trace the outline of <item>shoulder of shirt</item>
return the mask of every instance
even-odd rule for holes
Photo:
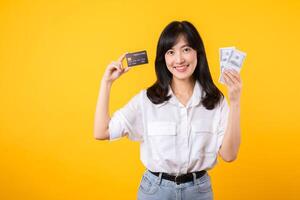
[[[138,94],[143,102],[144,100],[145,102],[145,97],[147,97],[147,89],[142,89]]]
[[[135,96],[137,97],[141,97],[145,95],[143,94],[146,94],[146,89],[141,89],[138,93],[137,92]]]
[[[144,89],[140,90],[140,92],[136,94],[137,100],[138,98],[140,102],[143,103],[150,101],[148,97],[147,96],[147,89]]]
[[[143,100],[145,95],[146,95],[147,90],[145,89],[143,89],[141,90],[132,97],[132,100],[137,101]]]

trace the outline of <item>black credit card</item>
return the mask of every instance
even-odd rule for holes
[[[140,51],[131,53],[127,53],[126,55],[126,59],[127,61],[128,67],[130,67],[134,66],[148,63],[148,60],[147,53],[144,49],[144,51]]]

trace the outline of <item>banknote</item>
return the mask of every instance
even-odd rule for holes
[[[232,52],[232,53],[227,62],[225,65],[226,65],[226,68],[231,69],[233,69],[239,72],[240,72],[241,68],[241,67],[246,56],[247,55],[243,52],[236,49]]]
[[[223,73],[224,69],[232,69],[238,71],[236,72],[240,72],[242,65],[247,54],[239,50],[234,47],[223,47],[225,48],[220,48],[219,53],[220,51],[220,74],[219,83],[220,81],[223,85],[225,82],[224,83]]]
[[[225,69],[225,64],[226,64],[228,60],[235,48],[234,46],[232,47],[228,47],[220,48],[219,50],[220,66],[220,76],[219,81],[224,84],[224,80],[222,75],[223,71],[224,67]]]

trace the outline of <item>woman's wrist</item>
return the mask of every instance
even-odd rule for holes
[[[113,82],[110,80],[108,80],[104,78],[102,78],[101,83],[101,85],[104,85],[111,86]]]
[[[240,101],[233,101],[231,102],[230,103],[230,107],[237,108],[241,107],[240,106]]]
[[[240,99],[234,99],[236,100],[231,100],[229,101],[230,105],[231,106],[238,107],[242,104],[241,103]]]

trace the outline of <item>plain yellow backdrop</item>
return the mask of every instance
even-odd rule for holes
[[[219,47],[234,46],[248,53],[241,74],[243,82],[241,110],[242,142],[238,159],[232,163],[225,163],[221,159],[214,169],[209,172],[212,178],[215,199],[220,200],[272,199],[300,199],[300,118],[299,93],[300,3],[296,0],[278,1],[274,0],[244,1],[231,0],[225,1],[135,1],[89,1],[67,0],[44,1],[24,0],[7,1],[0,2],[0,183],[0,199],[7,200],[47,200],[84,199],[88,200],[105,199],[136,199],[136,194],[144,169],[139,159],[139,144],[124,138],[115,142],[98,141],[93,138],[93,124],[95,109],[101,78],[107,65],[125,52],[148,50],[149,64],[135,67],[113,84],[110,102],[110,110],[111,114],[124,105],[135,94],[155,82],[154,62],[158,37],[165,26],[173,20],[189,20],[196,26],[203,38],[213,79],[219,88],[227,95],[227,88],[218,83],[219,71]]]

